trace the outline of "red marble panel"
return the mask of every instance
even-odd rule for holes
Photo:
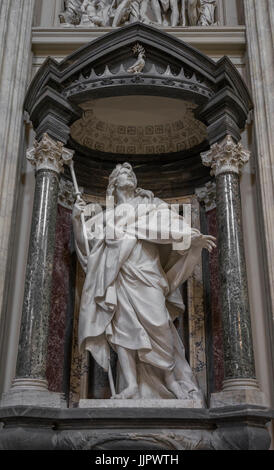
[[[69,292],[71,257],[69,248],[71,233],[71,211],[59,205],[58,206],[58,211],[56,229],[55,251],[53,272],[52,289],[52,307],[49,322],[48,348],[47,361],[47,367],[46,374],[49,385],[49,390],[57,392],[63,392],[64,362],[65,362],[64,353],[67,316],[69,297]]]
[[[221,313],[220,292],[218,270],[218,249],[215,249],[210,255],[209,263],[210,273],[211,297],[212,325],[213,356],[214,366],[214,391],[217,392],[221,390],[224,373],[223,337]],[[208,230],[209,234],[217,237],[217,230],[216,209],[207,212]]]

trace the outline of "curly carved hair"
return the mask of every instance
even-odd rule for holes
[[[126,168],[130,170],[132,174],[134,179],[135,189],[135,193],[136,195],[146,197],[150,199],[154,197],[154,194],[150,191],[144,190],[141,188],[137,188],[137,178],[133,170],[132,166],[128,163],[124,163],[122,164],[118,164],[112,172],[109,177],[109,183],[107,189],[107,196],[115,196],[116,181],[122,168]]]
[[[113,196],[115,191],[116,183],[117,179],[122,168],[126,168],[130,170],[134,178],[135,186],[136,188],[137,186],[137,179],[132,167],[129,163],[124,163],[122,164],[118,164],[112,172],[109,177],[109,183],[107,189],[107,196]]]

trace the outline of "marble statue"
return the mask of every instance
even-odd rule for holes
[[[146,23],[151,23],[147,15],[148,1],[150,0],[113,0],[111,8],[112,8],[112,13],[111,15],[113,18],[112,26],[115,27],[121,26],[124,24],[130,23],[136,21],[140,21]]]
[[[81,24],[84,25],[88,25],[94,27],[103,27],[110,26],[111,15],[112,9],[111,11],[112,0],[84,0],[81,9],[82,13],[82,17]]]
[[[199,0],[199,12],[198,25],[203,26],[207,26],[214,25],[215,23],[215,18],[216,0]]]
[[[137,21],[140,21],[147,24],[176,27],[189,25],[194,26],[199,25],[204,26],[214,24],[214,20],[216,4],[216,0],[66,0],[64,12],[59,15],[60,21],[64,26],[75,25],[85,25],[93,27],[103,27],[108,26],[117,27]]]
[[[198,4],[199,0],[188,0],[187,3],[187,9],[189,25],[192,26],[196,26],[198,22]]]
[[[70,24],[79,25],[81,21],[82,13],[81,7],[82,7],[83,0],[65,0],[65,5],[64,12],[63,12],[59,15],[60,21],[60,23],[67,25],[72,25]]]
[[[157,24],[166,26],[169,25],[173,27],[177,26],[179,23],[179,17],[180,17],[178,0],[151,0],[151,7],[156,19]],[[170,13],[170,19],[167,17]]]
[[[112,398],[117,399],[166,398],[202,400],[202,394],[185,356],[184,347],[173,321],[182,313],[184,306],[179,287],[190,276],[201,255],[202,249],[212,250],[215,246],[213,237],[204,235],[188,226],[189,243],[185,243],[186,231],[185,219],[172,208],[154,196],[152,192],[138,188],[136,176],[130,164],[125,163],[116,166],[109,178],[107,194],[115,202],[103,212],[96,209],[84,223],[85,231],[81,223],[81,215],[89,208],[81,198],[75,203],[73,211],[73,222],[77,255],[86,275],[82,294],[79,321],[79,346],[82,351],[89,350],[96,362],[106,371],[109,371],[110,355],[110,347],[114,349],[118,356],[116,391]],[[163,227],[158,227],[159,213],[165,220],[163,237]],[[84,235],[86,231],[90,252],[86,255]],[[176,222],[176,230],[171,229],[172,222]]]

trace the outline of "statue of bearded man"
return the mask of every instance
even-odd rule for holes
[[[86,273],[81,302],[79,321],[79,345],[82,350],[89,350],[94,359],[107,372],[109,368],[110,358],[110,346],[118,354],[116,393],[111,397],[117,399],[164,398],[191,399],[203,406],[203,398],[191,369],[186,359],[183,343],[173,323],[184,307],[179,287],[191,274],[200,257],[203,248],[211,251],[215,246],[214,237],[202,235],[199,231],[186,226],[185,219],[165,203],[150,192],[137,188],[137,180],[130,164],[125,163],[116,167],[110,176],[107,194],[114,198],[114,206],[103,213],[99,212],[91,217],[85,224],[90,253],[86,254],[83,228],[81,224],[81,214],[86,204],[82,201],[75,204],[73,212],[73,222],[78,259]],[[159,216],[163,223],[159,223]]]

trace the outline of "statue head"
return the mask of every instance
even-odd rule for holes
[[[115,194],[116,188],[125,189],[131,188],[135,190],[137,186],[137,179],[132,167],[129,163],[124,163],[122,164],[118,164],[112,172],[109,177],[109,182],[107,190],[107,196],[114,196]]]

